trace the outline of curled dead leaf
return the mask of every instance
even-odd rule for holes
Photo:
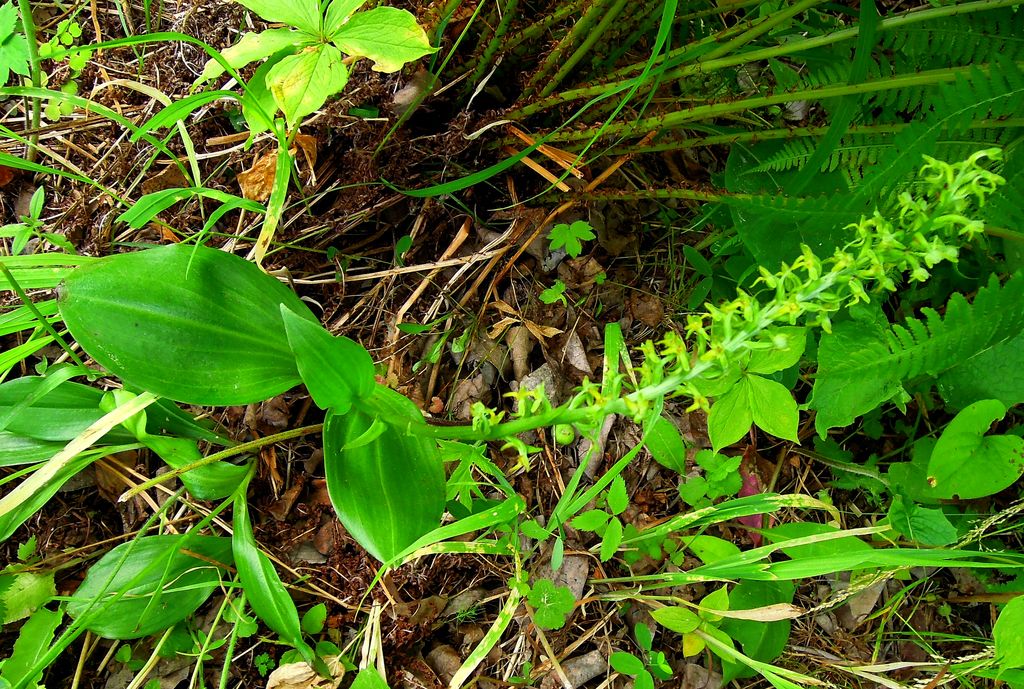
[[[279,666],[268,677],[266,689],[336,689],[340,684],[345,673],[345,669],[340,656],[333,658],[324,658],[332,677],[329,679],[322,677],[311,667],[305,662],[292,663]]]
[[[237,177],[242,194],[244,198],[260,202],[265,202],[269,199],[274,183],[277,154],[275,150],[261,155],[248,170],[238,174]]]

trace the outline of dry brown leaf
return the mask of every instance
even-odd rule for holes
[[[325,658],[326,664],[332,675],[332,679],[323,678],[311,667],[305,662],[292,663],[279,666],[268,677],[266,689],[334,689],[339,686],[345,673],[345,669],[339,658]]]
[[[487,335],[490,339],[496,340],[507,329],[521,322],[518,318],[506,316],[496,323],[488,330]]]
[[[300,133],[296,135],[294,142],[296,144],[290,151],[294,157],[297,151],[301,151],[310,173],[310,181],[315,183],[315,168],[317,160],[318,149],[316,137],[309,135]]]
[[[148,194],[174,188],[189,187],[193,185],[187,180],[178,166],[173,164],[167,166],[161,171],[143,181],[142,187],[145,194]]]
[[[266,153],[259,157],[249,169],[237,175],[238,182],[244,198],[260,202],[266,202],[270,197],[274,184],[277,155],[276,151]]]
[[[542,343],[547,339],[562,333],[563,330],[549,326],[541,326],[529,320],[524,320],[523,323],[526,328]]]
[[[797,618],[806,611],[795,605],[784,603],[779,603],[752,609],[721,611],[716,610],[714,614],[733,619],[749,620],[761,622],[770,622]]]
[[[0,188],[7,186],[15,178],[15,173],[14,169],[9,167],[0,165]]]

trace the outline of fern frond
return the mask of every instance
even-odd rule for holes
[[[832,334],[823,336],[819,350],[819,366],[810,404],[818,412],[815,422],[817,431],[823,435],[831,428],[849,425],[858,417],[888,401],[903,396],[903,383],[923,375],[935,377],[951,371],[965,362],[1024,333],[1024,276],[1017,275],[1002,286],[994,275],[971,303],[961,294],[954,294],[948,303],[944,315],[930,309],[924,310],[924,319],[908,319],[905,324],[888,327],[880,322],[848,321],[836,324]]]

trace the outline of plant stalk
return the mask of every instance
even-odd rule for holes
[[[29,53],[30,78],[32,87],[37,88],[41,87],[41,67],[38,49],[37,31],[32,13],[30,0],[18,0],[21,18]],[[29,139],[30,143],[26,152],[26,160],[30,163],[36,162],[39,137],[38,131],[41,125],[41,100],[36,97],[26,97],[26,127],[32,132]]]

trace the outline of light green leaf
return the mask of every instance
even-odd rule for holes
[[[683,634],[692,632],[700,626],[702,620],[694,611],[687,607],[681,606],[671,606],[657,609],[651,612],[652,617],[662,626],[676,633]]]
[[[356,11],[366,3],[366,0],[332,0],[327,7],[324,22],[324,34],[327,40],[333,40],[335,36],[342,26],[351,16]]]
[[[781,327],[770,330],[765,335],[775,343],[775,348],[764,350],[755,350],[752,354],[746,370],[752,373],[762,374],[766,375],[787,369],[799,362],[806,345],[806,328],[798,327]]]
[[[387,683],[376,670],[371,667],[367,667],[359,671],[351,686],[351,689],[389,689]]]
[[[645,444],[652,457],[661,465],[683,475],[686,471],[686,444],[678,428],[669,419],[659,416],[653,422],[645,435]]]
[[[715,401],[708,416],[708,431],[710,439],[716,452],[738,441],[749,431],[753,418],[745,386],[740,382],[732,386],[729,391]]]
[[[313,650],[303,641],[298,613],[294,603],[271,562],[257,547],[250,520],[244,487],[236,495],[234,502],[233,523],[234,531],[231,544],[239,579],[253,613],[258,617],[285,642],[295,647],[310,666],[314,664]]]
[[[989,496],[1014,484],[1024,471],[1024,438],[1009,435],[991,436],[984,435],[993,422],[1002,419],[1007,409],[999,400],[983,400],[967,406],[945,428],[935,447],[928,464],[928,481],[934,488],[934,496],[947,499],[955,498],[966,500]]]
[[[608,523],[606,528],[602,536],[602,541],[600,549],[600,558],[602,562],[608,561],[615,555],[622,540],[623,528],[622,523],[616,518],[612,518]]]
[[[332,409],[339,414],[345,414],[351,407],[353,402],[369,396],[376,386],[373,360],[365,349],[355,341],[343,336],[333,336],[320,325],[293,313],[282,304],[281,311],[289,343],[294,354],[299,372],[315,403],[322,409]]]
[[[85,620],[84,627],[99,636],[112,639],[131,639],[144,637],[171,627],[194,612],[221,583],[223,568],[231,565],[231,544],[228,538],[205,536],[159,535],[142,537],[115,547],[89,568],[87,575],[68,604],[67,611],[72,618]]]
[[[407,11],[389,7],[378,7],[352,16],[335,34],[332,39],[335,45],[349,56],[369,58],[374,61],[373,70],[383,72],[396,72],[406,64],[434,52],[423,28],[416,22],[416,18]]]
[[[551,580],[542,578],[536,581],[530,590],[528,597],[529,604],[535,609],[534,620],[540,628],[548,630],[559,629],[564,626],[567,618],[573,611],[575,603],[575,599],[569,587],[555,585]]]
[[[323,629],[326,621],[327,613],[326,604],[320,603],[311,608],[302,616],[300,625],[303,632],[310,634],[319,634]]]
[[[773,436],[797,442],[797,433],[799,422],[799,415],[796,403],[791,393],[780,383],[755,375],[745,377],[744,382],[754,423],[763,430]]]
[[[268,22],[278,22],[286,24],[313,34],[319,34],[321,26],[320,0],[238,0],[238,2]]]
[[[636,676],[646,671],[643,661],[631,654],[626,652],[613,652],[609,658],[610,665],[618,672],[632,676]]]
[[[618,515],[625,511],[629,504],[629,499],[626,485],[624,479],[620,475],[613,478],[612,482],[607,495],[607,503],[612,514]]]
[[[739,554],[740,550],[734,543],[714,536],[699,534],[685,539],[684,544],[705,564],[711,564],[720,560]]]
[[[271,131],[274,127],[274,118],[279,109],[267,83],[267,79],[270,72],[287,54],[281,53],[271,57],[259,66],[248,83],[248,89],[241,95],[242,113],[250,132],[250,138],[265,131]]]
[[[53,641],[53,636],[64,617],[62,610],[52,611],[40,607],[26,622],[19,631],[11,656],[3,661],[0,673],[0,685],[15,686],[20,685],[30,687],[38,685],[42,678],[41,674],[34,677],[28,675],[37,662],[48,652]]]
[[[341,91],[348,81],[348,71],[342,61],[343,57],[338,49],[331,45],[324,44],[306,48],[297,54],[285,56],[267,73],[267,83],[275,101],[285,116],[289,126],[297,126],[303,118],[319,109],[329,97]]]
[[[437,527],[444,511],[445,479],[443,464],[435,442],[421,435],[406,431],[410,426],[424,424],[422,415],[413,403],[398,393],[378,384],[366,403],[344,415],[329,411],[325,422],[324,435],[324,465],[329,495],[340,519],[354,539],[381,562],[388,562],[420,538]],[[385,421],[385,429],[370,442],[361,444],[351,443],[367,433],[378,419]]]
[[[611,517],[608,513],[602,510],[593,509],[583,513],[572,520],[572,524],[574,528],[586,531],[595,531],[601,528]]]
[[[728,611],[730,607],[728,588],[724,585],[707,595],[701,601],[699,615],[702,619],[716,623],[721,621],[723,617],[715,613],[715,611]]]
[[[1024,401],[1024,333],[1013,339],[1007,340],[984,350],[944,373],[938,379],[937,384],[940,394],[947,403],[957,408],[962,408],[982,399],[997,399],[1009,407]]]
[[[905,500],[901,495],[895,495],[888,511],[889,522],[896,531],[910,540],[924,546],[939,547],[954,543],[957,539],[957,531],[941,509],[937,509],[921,507],[910,500]]]
[[[286,28],[264,30],[258,33],[254,32],[245,33],[238,43],[222,51],[221,55],[233,68],[238,69],[252,62],[266,58],[288,48],[297,48],[315,43],[315,37],[305,33]],[[202,72],[193,84],[202,84],[221,75],[225,70],[216,60],[210,59],[206,63]]]
[[[1007,669],[1024,667],[1024,636],[1021,632],[1024,627],[1024,596],[1018,596],[1005,605],[1001,611],[993,628],[993,634],[996,659],[1001,669]]]
[[[28,572],[13,574],[0,574],[0,609],[4,613],[0,621],[4,625],[23,619],[29,616],[56,595],[53,572],[42,573]]]

